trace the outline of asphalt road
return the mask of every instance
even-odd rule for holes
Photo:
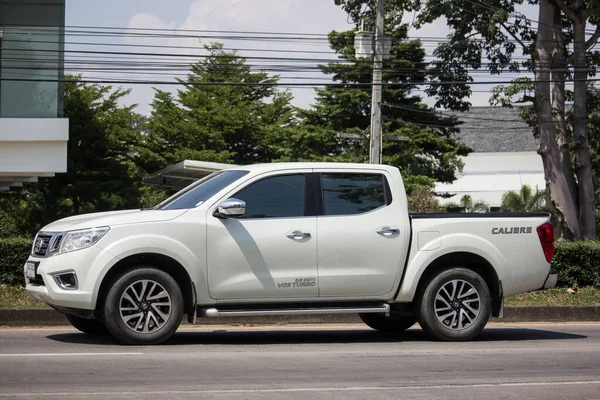
[[[386,337],[361,326],[304,326],[247,328],[217,327],[185,327],[166,345],[143,347],[117,345],[108,338],[91,337],[67,328],[16,329],[10,328],[0,329],[0,399],[105,399],[284,399],[408,399],[456,398],[465,399],[600,399],[600,323],[490,325],[476,342],[450,343],[432,342],[418,329],[410,329],[404,337]]]

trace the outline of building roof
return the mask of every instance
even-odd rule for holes
[[[443,114],[455,116],[463,122],[460,126],[460,133],[456,134],[457,138],[475,152],[510,152],[537,151],[539,147],[539,140],[533,137],[533,130],[519,117],[519,108],[495,107],[473,107],[467,112],[455,112],[447,111]]]

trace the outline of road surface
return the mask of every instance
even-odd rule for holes
[[[575,324],[490,324],[477,341],[465,343],[431,342],[420,329],[411,329],[403,337],[387,337],[362,326],[271,326],[258,328],[217,326],[203,327],[183,327],[167,344],[159,346],[127,346],[115,344],[110,338],[88,336],[69,328],[0,328],[0,399],[172,399],[329,399],[421,399],[444,398],[478,399],[484,398],[523,399],[600,399],[600,323],[579,323]]]

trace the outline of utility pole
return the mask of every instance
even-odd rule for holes
[[[382,137],[381,114],[382,88],[383,49],[384,45],[384,0],[376,0],[376,20],[374,42],[374,64],[372,86],[371,128],[370,141],[370,163],[375,164],[381,164],[382,160]]]

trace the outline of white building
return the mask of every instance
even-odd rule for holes
[[[63,119],[63,84],[57,81],[63,78],[64,62],[64,38],[65,0],[20,0],[18,1],[0,1],[0,190],[21,186],[25,182],[36,182],[39,177],[50,177],[57,173],[66,172],[67,164],[68,119]]]
[[[465,165],[463,171],[457,174],[457,180],[451,184],[438,183],[435,188],[436,194],[447,193],[453,197],[441,199],[442,204],[450,202],[458,203],[463,195],[469,195],[475,200],[485,200],[495,212],[500,207],[502,196],[506,191],[519,191],[523,185],[528,185],[535,189],[544,190],[546,186],[541,156],[537,152],[540,142],[533,138],[532,130],[519,118],[518,109],[498,107],[475,107],[466,113],[452,113],[463,122],[458,138],[475,152],[463,158]]]

